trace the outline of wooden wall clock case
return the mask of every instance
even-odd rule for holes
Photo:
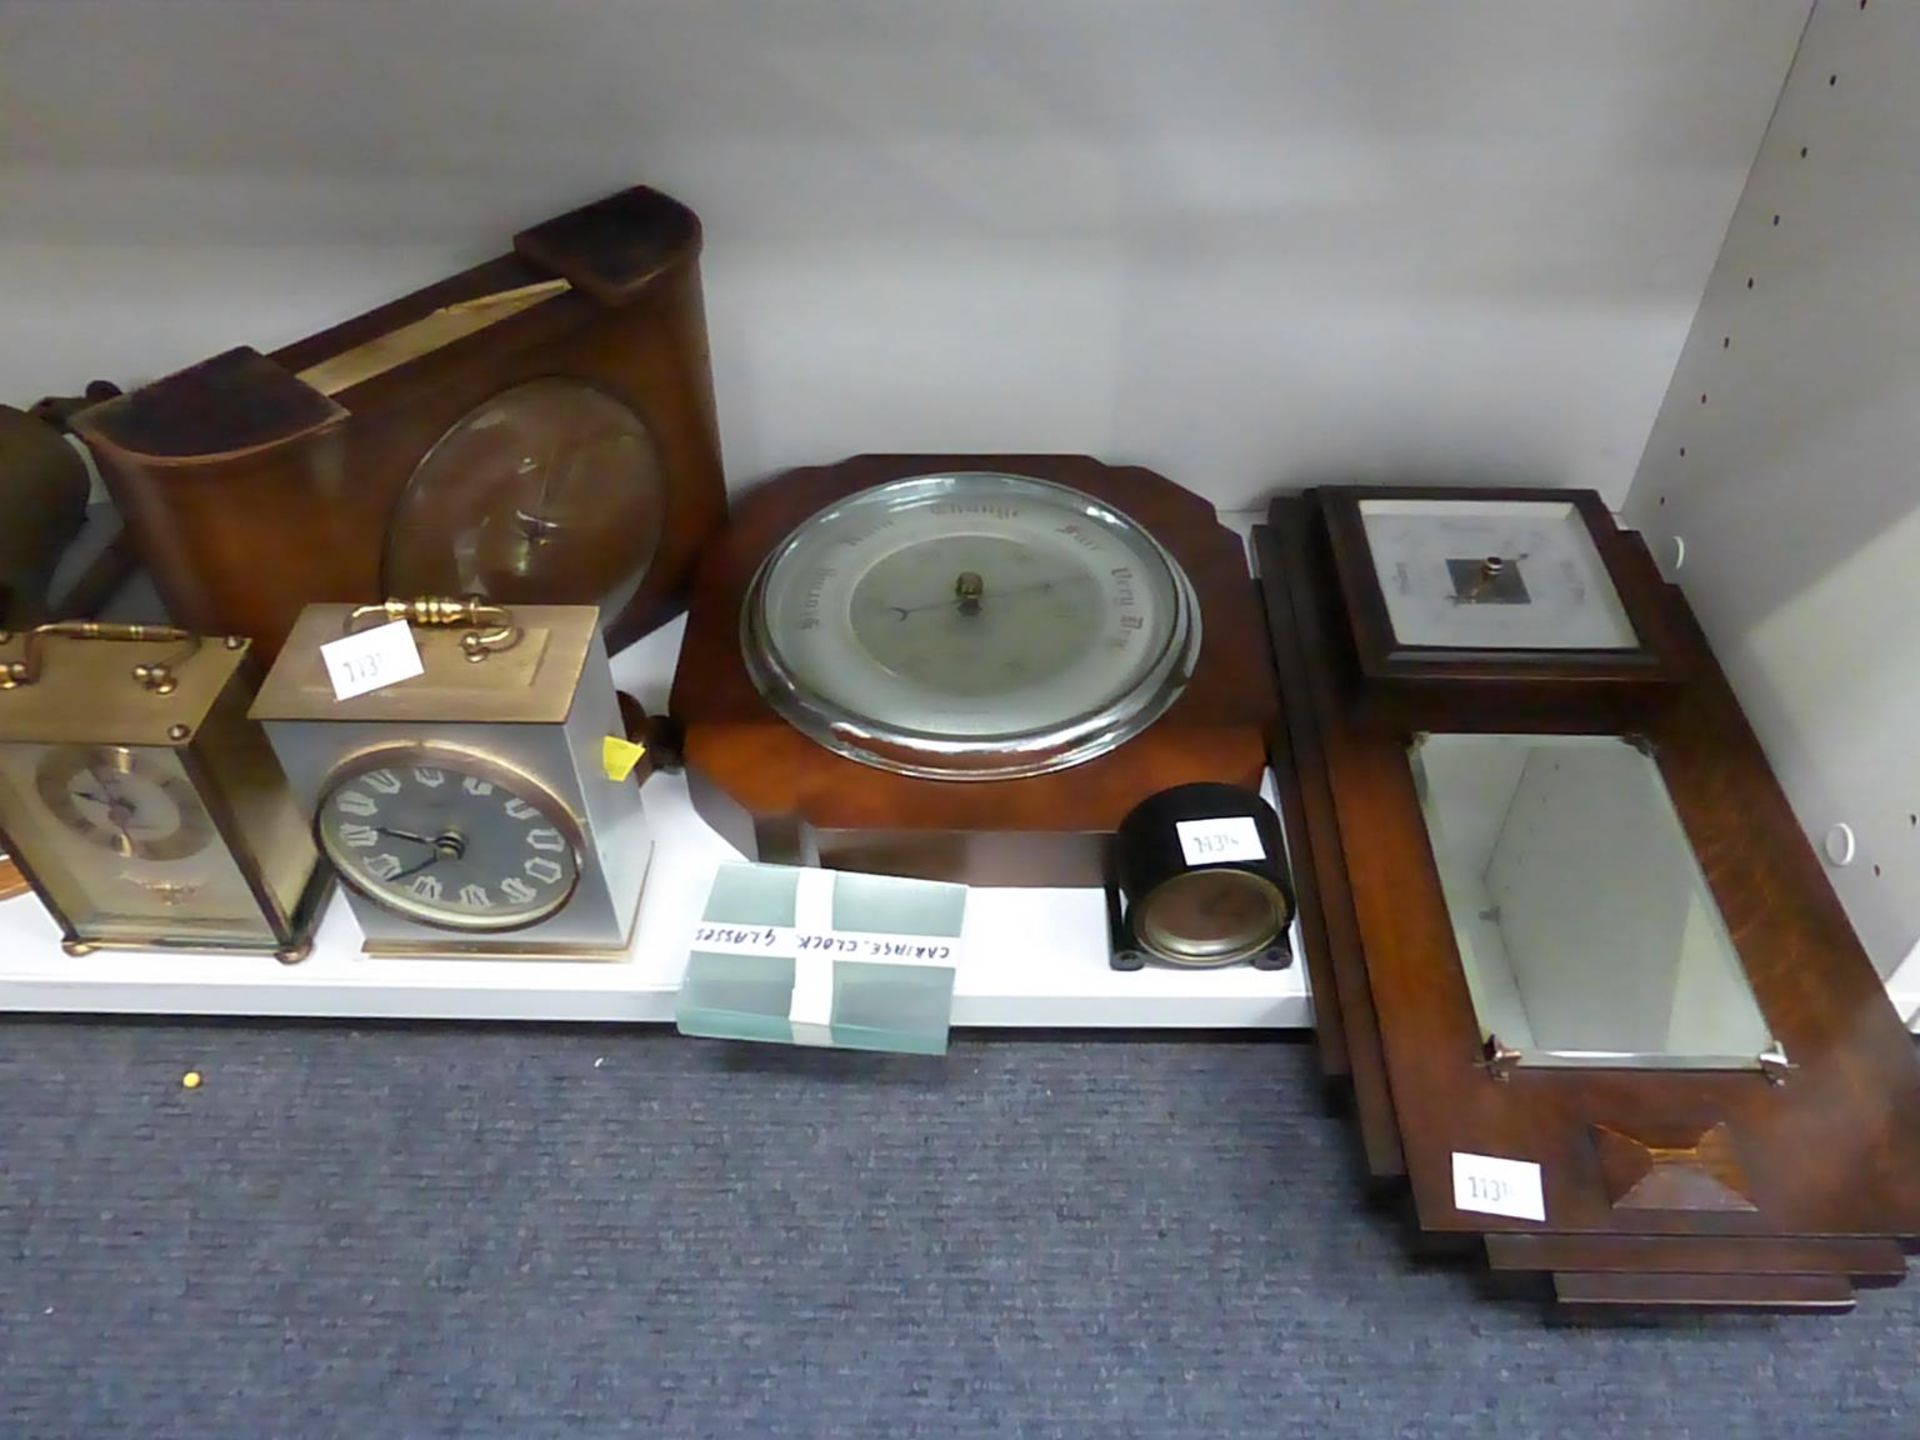
[[[600,601],[570,590],[582,569],[645,565],[636,588],[622,595],[607,636],[615,649],[679,612],[697,548],[725,521],[725,504],[698,267],[701,227],[691,210],[657,191],[637,187],[523,231],[505,255],[268,355],[238,348],[83,413],[74,424],[101,457],[106,477],[174,621],[198,632],[247,634],[268,663],[307,603],[376,601],[411,585],[383,563],[395,510],[422,460],[448,432],[496,396],[556,378],[617,416],[623,407],[638,417],[644,466],[659,483],[634,495],[631,512],[611,511],[573,530],[569,558],[530,584],[487,596],[508,603]],[[448,587],[423,581],[408,592],[445,593]],[[650,560],[638,531],[658,531]]]
[[[1854,1284],[1895,1284],[1906,1274],[1902,1243],[1920,1233],[1920,1064],[1684,601],[1630,536],[1625,565],[1635,588],[1659,604],[1689,676],[1672,702],[1644,718],[1666,781],[1755,993],[1796,1067],[1776,1086],[1754,1071],[1518,1070],[1499,1080],[1487,1068],[1407,760],[1408,728],[1366,701],[1318,496],[1278,500],[1256,540],[1287,711],[1274,748],[1284,784],[1302,795],[1290,833],[1318,1017],[1323,1067],[1352,1096],[1368,1170],[1384,1191],[1403,1194],[1421,1248],[1479,1254],[1501,1281],[1545,1287],[1565,1312],[1595,1314],[1650,1308],[1828,1310],[1850,1306]],[[1455,1149],[1543,1161],[1550,1225],[1456,1210],[1447,1161]],[[1565,716],[1524,728],[1590,733],[1606,727]],[[1646,1205],[1648,1176],[1671,1193],[1660,1205]]]
[[[696,806],[711,825],[746,854],[768,860],[1001,885],[1098,885],[1104,876],[1109,837],[1135,803],[1158,791],[1201,779],[1257,788],[1265,762],[1264,738],[1277,710],[1257,596],[1241,538],[1220,524],[1210,503],[1149,470],[1110,466],[1082,456],[876,455],[787,473],[760,486],[737,503],[732,523],[707,552],[697,580],[669,712],[684,729],[684,760]],[[802,522],[834,501],[891,480],[926,474],[981,471],[1030,476],[1068,486],[1117,508],[1149,531],[1184,570],[1198,598],[1204,636],[1192,678],[1178,701],[1146,730],[1099,758],[1045,775],[963,782],[890,773],[833,753],[793,728],[766,703],[742,662],[742,605],[762,560]]]

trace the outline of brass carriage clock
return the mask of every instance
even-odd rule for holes
[[[172,628],[67,622],[42,626],[0,646],[0,824],[9,852],[61,927],[68,953],[81,956],[97,948],[261,951],[290,962],[305,958],[330,879],[264,735],[245,713],[254,691],[243,638],[205,639]]]
[[[314,605],[300,615],[253,708],[287,771],[320,846],[344,882],[369,955],[581,959],[619,959],[628,948],[652,848],[637,780],[608,767],[604,741],[626,735],[595,606],[495,606],[476,601],[424,600],[364,606]],[[320,647],[381,621],[407,620],[415,630],[422,673],[390,686],[338,700]]]

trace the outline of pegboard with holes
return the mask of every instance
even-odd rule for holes
[[[1820,0],[1810,19],[1624,508],[1699,614],[1855,926],[1885,976],[1899,968],[1920,937],[1920,402],[1920,166],[1920,98],[1911,81],[1920,46],[1920,7],[1897,0]]]

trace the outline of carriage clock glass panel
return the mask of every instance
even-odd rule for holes
[[[454,930],[505,931],[537,923],[564,908],[580,877],[581,835],[563,802],[535,780],[496,761],[453,747],[427,743],[383,749],[361,758],[336,775],[321,802],[317,830],[323,850],[348,883],[377,904],[422,923]]]
[[[1582,514],[1573,503],[1557,500],[1370,498],[1359,501],[1360,516],[1395,640],[1405,646],[1490,650],[1634,650],[1640,643]]]
[[[330,879],[264,734],[245,717],[253,692],[248,643],[238,636],[211,640],[168,627],[55,622],[7,639],[8,654],[0,664],[0,826],[15,860],[60,925],[70,954],[101,947],[143,949],[173,946],[267,952],[289,962],[304,958]]]
[[[643,583],[660,543],[666,519],[666,477],[659,449],[643,419],[628,405],[583,380],[552,376],[509,388],[454,424],[421,460],[396,507],[388,536],[384,569],[386,593],[477,596],[507,604],[534,602],[598,605],[606,618],[619,614]]]
[[[1200,645],[1200,621],[1191,587],[1174,560],[1134,521],[1080,491],[1026,476],[979,472],[913,477],[876,486],[813,515],[770,555],[749,591],[741,624],[746,664],[762,694],[789,722],[829,748],[879,768],[940,778],[1003,778],[1062,769],[1111,751],[1161,715],[1185,685]]]
[[[258,900],[224,844],[179,755],[168,747],[79,744],[25,744],[0,747],[0,821],[10,833],[38,833],[31,859],[34,873],[72,929],[97,942],[229,937],[254,930],[263,944],[273,939]]]
[[[1418,738],[1410,751],[1415,783],[1473,1005],[1489,1048],[1522,1065],[1729,1069],[1783,1060],[1654,759],[1631,742],[1611,736],[1429,734]]]

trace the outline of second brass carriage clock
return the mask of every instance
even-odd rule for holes
[[[453,955],[548,959],[619,959],[627,950],[651,853],[650,831],[635,778],[613,778],[603,759],[604,740],[626,735],[594,606],[529,606],[512,609],[473,602],[431,600],[373,606],[315,605],[301,614],[254,707],[312,821],[315,838],[343,880],[371,956]],[[376,622],[400,619],[414,624],[423,673],[400,684],[337,700],[319,647]]]

